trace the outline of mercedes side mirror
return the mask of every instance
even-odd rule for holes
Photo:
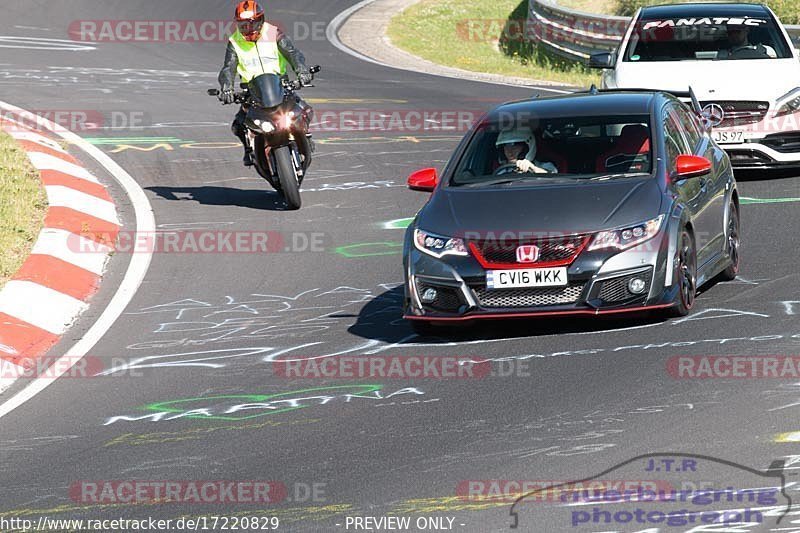
[[[616,60],[616,53],[596,53],[589,56],[588,67],[593,68],[605,69],[609,69],[614,68]]]

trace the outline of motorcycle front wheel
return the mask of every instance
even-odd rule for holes
[[[273,150],[279,178],[281,186],[281,191],[287,204],[290,209],[295,210],[301,208],[301,200],[298,179],[296,170],[292,160],[292,155],[290,147],[286,146],[281,147]]]

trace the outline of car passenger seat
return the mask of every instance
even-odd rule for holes
[[[648,171],[650,167],[650,145],[649,130],[646,126],[639,124],[629,124],[623,127],[619,138],[612,148],[598,156],[596,162],[596,172],[641,172]]]
[[[537,150],[535,158],[539,161],[543,161],[552,162],[556,167],[559,173],[568,173],[568,160],[558,151],[554,150],[550,147],[548,142],[543,140],[540,135],[536,135]]]

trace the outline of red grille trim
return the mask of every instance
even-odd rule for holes
[[[571,265],[581,252],[585,249],[589,242],[591,235],[575,237],[575,240],[581,239],[571,256],[563,259],[548,261],[541,261],[521,263],[517,262],[493,262],[486,258],[482,250],[483,246],[479,246],[475,241],[471,241],[467,244],[471,252],[484,269],[516,269],[545,268]],[[546,242],[548,244],[554,241],[558,242],[564,239],[549,239],[537,241],[520,241],[510,246],[516,247],[521,245],[532,244],[542,247]]]

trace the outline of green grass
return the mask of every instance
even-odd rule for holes
[[[394,45],[411,53],[439,64],[473,71],[551,81],[581,86],[599,83],[599,72],[590,70],[581,65],[554,57],[541,51],[536,45],[521,39],[529,1],[509,0],[423,0],[393,17],[388,28],[388,35]],[[590,13],[631,16],[639,6],[692,1],[698,0],[558,0],[559,5]],[[774,10],[784,24],[800,24],[800,0],[767,0],[763,1]],[[743,0],[757,2],[762,0]]]
[[[524,22],[527,12],[527,0],[459,0],[423,0],[395,16],[388,27],[388,35],[394,45],[411,53],[439,64],[471,71],[551,81],[582,86],[586,86],[599,81],[599,73],[577,65],[552,59],[519,38],[525,26],[515,24],[504,31],[507,20]]]
[[[28,256],[42,226],[47,206],[46,197],[38,174],[32,166],[26,155],[7,134],[0,132],[0,287],[14,274]]]
[[[568,8],[589,13],[615,14],[616,0],[558,0],[558,5]]]

